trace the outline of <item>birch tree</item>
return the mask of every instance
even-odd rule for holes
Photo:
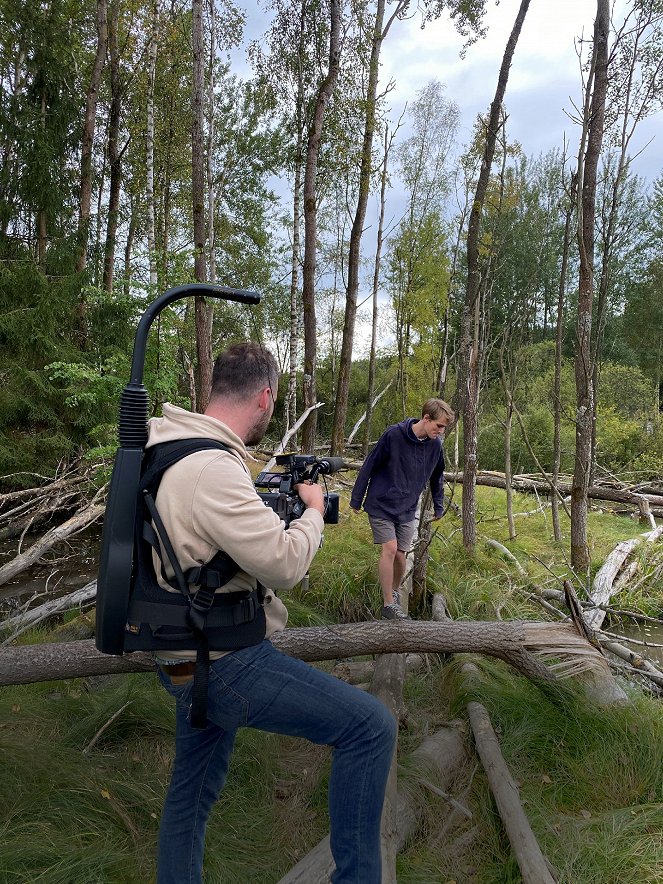
[[[311,408],[316,402],[316,364],[317,360],[315,296],[317,213],[315,184],[322,131],[327,106],[332,96],[338,76],[340,62],[341,0],[330,0],[329,57],[327,72],[320,84],[308,136],[304,182],[304,228],[305,232],[303,278],[304,346],[303,404],[305,408]],[[313,408],[302,429],[302,446],[305,451],[313,450],[317,423],[317,410]]]

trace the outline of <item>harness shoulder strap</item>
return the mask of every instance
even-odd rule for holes
[[[178,440],[158,444],[147,449],[139,491],[149,490],[155,498],[162,476],[168,468],[191,454],[204,450],[216,449],[228,452],[232,450],[226,445],[216,440],[201,437]]]
[[[203,438],[191,438],[153,446],[148,451],[139,489],[146,511],[141,535],[156,552],[161,562],[163,573],[162,545],[175,575],[175,584],[188,603],[187,622],[198,638],[200,643],[197,651],[192,698],[192,727],[203,728],[207,726],[207,690],[209,670],[209,643],[205,630],[206,621],[214,601],[214,590],[228,582],[239,568],[232,558],[221,551],[217,552],[211,561],[202,566],[183,572],[179,564],[172,544],[156,508],[155,499],[165,471],[176,463],[195,452],[212,449],[231,451],[226,445],[215,440]],[[193,595],[189,591],[189,585],[198,585],[199,589]],[[161,543],[155,542],[154,532],[153,523]]]

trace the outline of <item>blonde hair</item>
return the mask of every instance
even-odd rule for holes
[[[444,401],[438,398],[430,398],[422,405],[422,418],[427,415],[433,420],[438,420],[443,414],[447,416],[451,424],[455,418],[455,413],[451,407]]]

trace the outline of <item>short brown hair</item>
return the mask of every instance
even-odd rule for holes
[[[278,387],[279,369],[275,358],[272,353],[257,343],[249,342],[233,345],[219,355],[214,363],[211,391],[211,398],[224,397],[236,400],[254,394],[266,386],[270,387],[275,395]]]
[[[443,414],[447,416],[449,420],[449,423],[453,423],[455,417],[455,413],[451,407],[444,401],[438,398],[430,398],[422,405],[422,418],[426,415],[433,420],[438,420]]]

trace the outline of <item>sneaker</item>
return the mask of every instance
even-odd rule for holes
[[[381,618],[387,620],[398,620],[411,619],[408,614],[406,614],[397,602],[385,605],[382,609]]]
[[[400,591],[398,590],[393,590],[392,594],[393,596],[393,603],[400,606]]]

